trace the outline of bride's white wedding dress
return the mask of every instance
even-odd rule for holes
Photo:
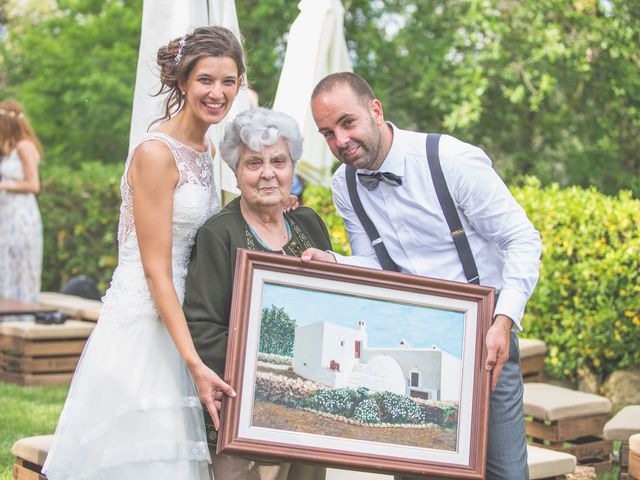
[[[43,470],[50,480],[101,479],[118,480],[209,479],[208,463],[209,457],[200,402],[190,374],[168,332],[158,314],[148,288],[141,263],[132,211],[132,192],[126,180],[130,157],[121,181],[122,203],[118,233],[119,261],[105,297],[100,318],[85,348],[78,366]],[[197,152],[166,135],[152,132],[142,140],[157,139],[169,145],[181,177],[174,193],[172,258],[173,262],[173,281],[180,300],[184,297],[184,282],[191,249],[197,230],[218,208],[210,153]]]

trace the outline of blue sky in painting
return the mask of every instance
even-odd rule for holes
[[[363,298],[342,294],[310,290],[273,284],[266,284],[263,293],[263,308],[273,305],[282,308],[300,325],[324,321],[356,329],[358,320],[365,320],[368,334],[368,343],[370,347],[396,347],[402,339],[407,340],[412,348],[429,348],[434,344],[443,350],[461,359],[463,332],[463,313]],[[402,317],[402,322],[394,321]]]

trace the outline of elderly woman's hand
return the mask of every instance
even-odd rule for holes
[[[222,406],[222,400],[225,394],[231,397],[237,396],[232,387],[226,383],[212,370],[203,363],[201,363],[196,367],[191,370],[191,371],[201,402],[206,406],[212,418],[216,432],[220,426],[219,411]]]
[[[315,261],[321,261],[333,263],[337,263],[335,256],[331,253],[315,248],[308,248],[302,253],[301,257],[302,261],[306,262]]]

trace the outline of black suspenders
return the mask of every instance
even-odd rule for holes
[[[366,213],[357,192],[356,179],[356,173],[353,167],[346,165],[346,180],[349,194],[352,205],[358,217],[370,240],[381,266],[384,270],[399,271],[399,268],[391,258],[375,226]]]
[[[436,193],[439,202],[447,223],[461,262],[468,283],[479,284],[479,275],[470,245],[454,203],[446,183],[439,159],[439,134],[427,134],[426,151],[431,177]],[[355,169],[346,165],[346,179],[348,191],[353,208],[369,238],[382,268],[386,270],[399,271],[399,268],[391,258],[375,226],[366,213],[360,200],[357,190]]]

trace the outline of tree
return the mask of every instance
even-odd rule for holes
[[[607,194],[626,188],[640,194],[640,53],[640,2],[628,0],[542,0],[534,3],[511,0],[342,0],[345,10],[345,34],[355,70],[370,82],[385,107],[386,117],[402,128],[451,133],[486,150],[508,183],[514,183],[523,175],[534,174],[546,184],[556,181],[563,185],[594,185]],[[8,7],[0,11],[0,19],[8,33],[0,49],[3,59],[0,81],[6,82],[1,96],[15,95],[25,104],[51,161],[75,165],[88,159],[120,163],[126,154],[139,38],[142,0],[57,0],[8,0]],[[272,105],[286,48],[287,33],[298,12],[297,3],[284,0],[237,0],[236,5],[246,53],[249,78],[263,105]]]
[[[16,89],[19,85],[13,87],[5,85],[5,56],[7,52],[12,50],[6,47],[11,44],[11,38],[7,38],[10,31],[13,38],[21,38],[28,30],[53,14],[54,10],[52,3],[48,0],[30,0],[26,1],[16,0],[0,0],[0,38],[2,41],[2,46],[0,49],[0,88],[2,89],[0,96],[3,98],[14,96]]]
[[[549,0],[538,2],[519,2],[511,0],[462,2],[458,1],[424,2],[351,0],[344,2],[349,11],[346,21],[347,35],[355,58],[354,69],[369,79],[386,107],[387,117],[401,125],[422,130],[450,132],[487,150],[503,174],[512,181],[523,174],[534,174],[545,182],[558,181],[563,184],[594,185],[608,194],[627,187],[640,194],[640,164],[637,153],[640,143],[640,57],[637,49],[640,33],[640,8],[636,2],[618,0],[612,2]]]
[[[44,145],[46,155],[51,161],[77,166],[86,161],[122,162],[127,154],[130,118],[140,35],[142,0],[123,2],[116,0],[58,0],[52,12],[47,12],[46,18],[39,17],[23,19],[9,24],[7,38],[2,48],[5,65],[5,80],[12,93],[23,101],[36,130]]]
[[[558,181],[562,184],[595,185],[604,193],[614,193],[621,188],[629,188],[640,194],[640,162],[636,153],[640,144],[640,116],[638,111],[640,95],[640,59],[637,48],[640,32],[640,9],[636,2],[621,1],[603,2],[587,0],[568,3],[560,0],[547,0],[534,3],[511,2],[499,11],[501,19],[496,40],[496,57],[483,59],[489,81],[480,122],[469,133],[503,158],[502,168],[512,178],[517,174],[534,174],[545,182]]]
[[[513,0],[420,0],[345,0],[345,34],[356,72],[367,78],[385,107],[386,117],[402,128],[451,133],[486,150],[503,176],[512,183],[525,174],[536,174],[545,184],[556,180],[562,184],[594,185],[607,194],[625,188],[640,194],[640,162],[637,152],[640,147],[640,57],[637,46],[640,42],[640,4],[627,0],[600,2],[596,0],[521,2]],[[272,101],[286,44],[286,32],[297,13],[280,0],[260,0],[259,8],[245,9],[238,3],[241,29],[245,34],[250,66],[254,68],[253,82],[259,76],[261,101],[268,106]]]
[[[272,106],[274,99],[286,48],[287,33],[298,12],[297,3],[285,0],[238,0],[236,4],[239,24],[244,40],[244,45],[250,85],[258,94],[262,106]]]
[[[262,313],[259,352],[288,356],[293,356],[296,321],[290,318],[283,308],[279,308],[273,305],[269,308],[263,308]]]

